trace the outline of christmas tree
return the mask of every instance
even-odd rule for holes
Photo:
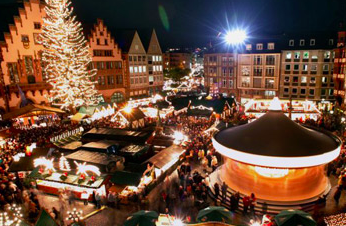
[[[69,163],[64,155],[65,154],[62,154],[59,160],[59,166],[60,170],[65,171],[71,171],[71,169]]]
[[[84,105],[89,105],[97,103],[97,92],[95,89],[95,84],[90,79],[96,75],[96,70],[87,70],[91,60],[89,49],[82,31],[81,23],[76,21],[76,17],[72,15],[73,11],[70,0],[46,0],[46,16],[42,27],[41,42],[45,48],[42,56],[42,60],[45,65],[45,69],[48,81],[52,86],[49,99],[54,104],[59,105],[64,109],[72,109]]]

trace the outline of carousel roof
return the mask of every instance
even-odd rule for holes
[[[216,134],[213,139],[214,147],[222,154],[232,159],[251,164],[272,167],[294,167],[292,168],[313,166],[323,164],[331,161],[339,155],[340,151],[340,140],[336,137],[328,133],[306,128],[294,122],[286,116],[280,111],[271,110],[263,116],[251,123],[235,127],[225,129]]]

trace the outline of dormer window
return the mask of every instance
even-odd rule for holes
[[[261,43],[257,44],[256,45],[256,50],[263,50],[263,44]]]
[[[329,45],[332,45],[330,46],[334,45],[334,40],[333,39],[329,39]]]
[[[304,46],[305,44],[305,40],[304,39],[300,39],[300,44],[299,42],[300,46]]]
[[[315,39],[310,39],[310,46],[315,46]]]
[[[246,50],[252,50],[252,45],[251,44],[247,44],[246,46]]]
[[[269,50],[274,50],[274,45],[275,47],[274,43],[268,43],[267,48]]]
[[[289,41],[289,46],[294,46],[294,40],[292,39],[290,40]]]

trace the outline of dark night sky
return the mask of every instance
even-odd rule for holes
[[[254,34],[292,32],[336,31],[341,21],[345,21],[346,13],[346,0],[71,0],[79,19],[88,23],[96,22],[96,18],[102,18],[108,27],[113,28],[155,28],[158,34],[161,44],[165,47],[195,46],[204,45],[212,38],[216,36],[218,32],[224,30],[228,27],[246,27],[249,33]],[[169,27],[165,28],[164,24],[160,18],[159,7],[161,5],[167,15]],[[12,1],[14,0],[0,0],[0,2]]]

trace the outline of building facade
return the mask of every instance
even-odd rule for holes
[[[333,50],[334,42],[334,38],[318,38],[320,39],[309,37],[311,38],[286,39],[286,45],[282,51],[281,69],[280,88],[280,98],[307,99],[316,101],[327,100],[331,101],[334,100],[333,89],[334,91],[333,70],[334,54]]]
[[[208,87],[211,93],[222,93],[228,95],[234,96],[238,96],[238,92],[236,84],[237,78],[237,72],[236,61],[237,55],[232,53],[205,53],[204,56],[204,66],[205,82],[205,86]]]
[[[96,87],[99,93],[102,95],[103,99],[102,101],[119,103],[125,101],[126,93],[125,87],[126,81],[124,78],[123,67],[122,52],[115,40],[112,36],[111,33],[104,24],[103,20],[98,20],[91,31],[88,37],[88,43],[90,47],[90,53],[92,57],[91,69],[97,69],[97,75],[93,78],[96,83]]]
[[[279,87],[280,63],[280,53],[277,49],[277,43],[273,41],[258,41],[260,42],[250,43],[246,44],[245,49],[242,53],[238,54],[237,63],[237,76],[238,74],[237,83],[237,87],[239,90],[239,95],[238,99],[245,100],[254,98],[259,99],[265,99],[272,98],[278,95]]]
[[[41,33],[42,19],[45,15],[44,7],[38,0],[23,1],[23,8],[19,8],[19,12],[18,16],[14,16],[14,23],[9,25],[9,32],[4,33],[4,40],[0,43],[1,59],[2,94],[0,98],[0,107],[1,111],[9,111],[12,109],[19,108],[22,103],[21,95],[25,95],[26,99],[30,102],[38,104],[47,104],[48,102],[47,96],[49,95],[49,86],[47,86],[46,79],[44,72],[42,69],[43,65],[40,59],[42,54],[43,46],[39,42],[39,34]]]
[[[172,68],[191,69],[192,63],[192,53],[188,52],[182,52],[175,50],[169,50],[164,53],[164,69],[168,70]]]
[[[335,86],[334,89],[334,95],[339,104],[345,104],[345,85],[346,63],[346,31],[339,31],[338,34],[337,46],[334,50],[335,54],[334,64],[333,77]]]

